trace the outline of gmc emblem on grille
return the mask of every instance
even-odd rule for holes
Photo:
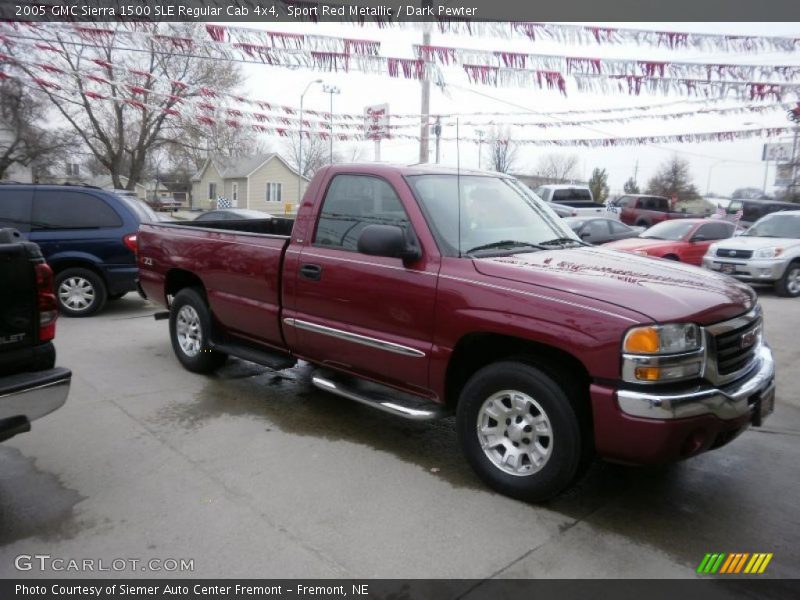
[[[758,329],[754,329],[750,331],[743,334],[740,339],[740,349],[746,349],[754,345],[758,338]]]

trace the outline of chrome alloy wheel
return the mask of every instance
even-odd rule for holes
[[[790,294],[793,296],[800,294],[800,267],[792,267],[787,275],[786,287]]]
[[[553,436],[551,424],[541,405],[529,395],[515,390],[504,390],[494,394],[485,400],[478,413],[477,430],[479,442],[487,458],[497,467],[507,474],[518,476],[533,475],[544,467],[552,453],[553,443]]]
[[[80,311],[85,310],[91,306],[95,299],[96,295],[96,290],[90,281],[80,276],[67,277],[62,281],[58,288],[58,293],[59,299],[62,305],[74,311]]]
[[[183,352],[189,357],[193,357],[200,353],[202,345],[202,332],[200,319],[196,310],[188,304],[181,307],[178,313],[176,321],[176,330],[178,342]]]

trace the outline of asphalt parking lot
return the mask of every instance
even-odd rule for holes
[[[156,307],[130,294],[93,319],[60,319],[57,337],[58,363],[74,370],[72,390],[64,408],[33,424],[33,431],[0,445],[0,577],[92,576],[93,572],[17,571],[14,557],[41,554],[68,559],[193,559],[193,572],[149,572],[138,569],[94,575],[226,577],[482,578],[499,577],[691,577],[706,552],[774,552],[766,577],[800,577],[800,484],[797,465],[800,458],[800,344],[800,302],[761,291],[768,339],[776,352],[779,372],[776,411],[763,428],[749,431],[726,447],[677,465],[636,470],[598,462],[578,486],[546,505],[529,505],[497,495],[482,485],[462,459],[451,419],[427,424],[406,422],[316,390],[307,383],[307,366],[279,373],[242,361],[231,361],[214,377],[195,375],[181,369],[171,350],[166,322],[150,318]]]

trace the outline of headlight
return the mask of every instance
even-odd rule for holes
[[[629,330],[624,338],[623,348],[626,353],[639,354],[669,354],[686,352],[698,349],[702,346],[700,328],[694,324],[667,324],[669,325],[639,327]]]
[[[625,381],[633,383],[651,383],[670,382],[693,379],[701,376],[705,368],[706,356],[701,328],[694,324],[687,323],[637,327],[628,331],[623,341],[622,377]]]
[[[778,256],[783,252],[783,248],[779,247],[769,247],[765,248],[761,248],[754,251],[753,256],[755,258],[774,258]]]
[[[709,256],[714,256],[716,255],[716,251],[718,247],[718,244],[712,244],[707,248],[706,255]]]
[[[634,250],[633,253],[637,255],[644,256],[648,256],[648,254],[646,250]]]

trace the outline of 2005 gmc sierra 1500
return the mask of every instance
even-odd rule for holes
[[[287,219],[142,224],[138,252],[141,284],[148,297],[168,306],[172,345],[179,361],[192,372],[212,372],[229,354],[279,369],[303,359],[317,366],[312,382],[320,388],[410,419],[434,418],[453,413],[465,456],[480,477],[504,494],[530,500],[549,498],[572,483],[593,456],[634,465],[679,460],[724,445],[770,412],[774,401],[774,365],[771,351],[763,340],[761,311],[753,290],[733,279],[689,266],[587,246],[545,204],[522,192],[514,179],[498,174],[430,166],[332,165],[319,170],[307,188],[294,223]]]

